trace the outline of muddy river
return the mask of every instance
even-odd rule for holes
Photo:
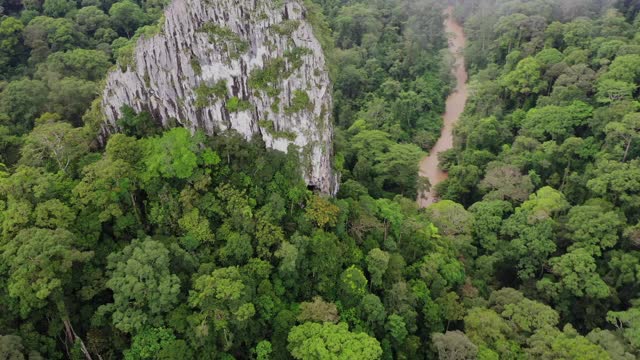
[[[453,129],[455,124],[461,115],[464,109],[468,94],[467,87],[467,75],[462,51],[465,45],[465,38],[462,26],[456,22],[452,15],[453,8],[449,7],[446,12],[447,16],[445,22],[445,29],[449,36],[449,49],[455,58],[455,64],[453,70],[456,80],[457,85],[446,100],[446,108],[443,118],[444,125],[442,129],[440,137],[434,146],[430,151],[429,155],[421,160],[419,169],[420,175],[429,179],[432,189],[419,195],[417,201],[421,207],[425,207],[437,201],[435,190],[435,186],[439,183],[447,179],[447,173],[439,169],[438,154],[453,147]]]

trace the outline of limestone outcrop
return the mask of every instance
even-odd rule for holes
[[[286,152],[291,144],[298,146],[306,182],[323,192],[333,194],[337,191],[337,180],[331,164],[333,130],[331,121],[332,95],[330,79],[323,50],[307,17],[305,6],[298,0],[174,0],[165,10],[165,17],[157,34],[142,35],[138,40],[131,59],[108,75],[102,103],[107,120],[103,128],[105,135],[119,131],[115,120],[121,117],[122,107],[126,105],[137,111],[148,111],[160,126],[168,127],[178,125],[212,135],[234,130],[246,137],[261,136],[267,147]]]

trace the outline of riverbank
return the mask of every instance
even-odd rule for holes
[[[468,94],[467,83],[467,75],[463,53],[466,41],[463,28],[455,19],[453,15],[453,6],[446,9],[446,17],[444,25],[446,31],[449,36],[449,50],[453,55],[455,59],[453,71],[456,81],[456,86],[447,99],[445,112],[443,116],[443,126],[440,137],[428,155],[420,163],[419,172],[420,176],[428,178],[431,185],[430,191],[419,194],[417,201],[421,207],[425,207],[437,201],[437,195],[435,191],[435,186],[441,182],[447,179],[447,173],[441,170],[439,166],[438,154],[453,147],[453,130],[454,126],[463,112],[467,99]]]

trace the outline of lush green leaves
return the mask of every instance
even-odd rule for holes
[[[288,336],[289,348],[294,358],[303,360],[326,359],[379,359],[383,353],[379,343],[373,338],[363,333],[354,333],[349,331],[346,323],[341,323],[336,325],[329,323],[320,324],[307,322],[292,329]]]
[[[6,264],[8,277],[7,282],[9,296],[19,299],[21,316],[26,317],[30,311],[44,307],[49,300],[60,307],[65,288],[70,282],[74,263],[86,262],[94,253],[81,251],[76,246],[77,241],[74,234],[64,229],[49,230],[49,229],[30,228],[21,231],[11,240],[1,247],[2,262]]]
[[[105,285],[113,291],[113,303],[105,305],[105,311],[113,312],[112,318],[115,327],[124,332],[131,333],[136,333],[146,326],[159,326],[163,324],[162,316],[170,311],[177,303],[180,286],[179,278],[170,272],[169,265],[170,261],[169,252],[161,243],[150,239],[135,240],[120,252],[111,254],[109,259],[110,278]]]

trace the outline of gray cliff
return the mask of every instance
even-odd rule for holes
[[[102,104],[107,120],[103,128],[105,135],[119,131],[115,121],[120,117],[122,105],[127,105],[138,111],[148,111],[161,126],[169,127],[177,123],[193,131],[199,129],[211,135],[233,129],[248,139],[257,135],[263,139],[267,147],[286,152],[291,144],[298,146],[305,179],[308,184],[326,193],[334,194],[337,189],[337,180],[331,165],[333,131],[331,121],[332,100],[330,79],[322,48],[306,18],[306,9],[298,0],[175,0],[166,8],[164,22],[158,34],[140,37],[128,65],[112,72],[108,76]]]

